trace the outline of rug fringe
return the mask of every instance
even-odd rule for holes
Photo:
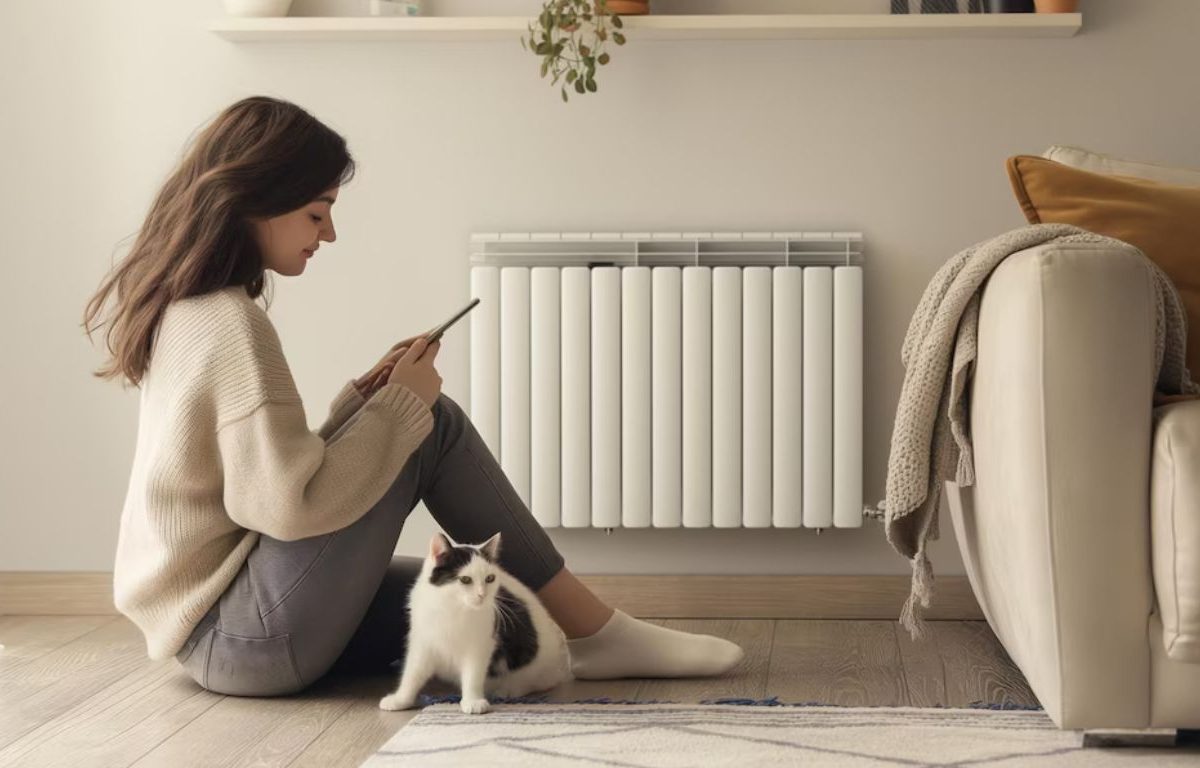
[[[779,701],[778,696],[764,699],[740,698],[734,697],[703,700],[699,702],[681,701],[614,699],[607,697],[597,697],[567,701],[551,701],[547,695],[516,697],[489,697],[489,701],[494,704],[625,704],[633,705],[664,704],[740,705],[745,706],[822,707],[870,708],[869,705],[847,705],[813,701],[790,703]],[[937,709],[957,708],[978,709],[1034,711],[1043,711],[1044,707],[1017,704],[1009,702],[995,703],[980,701],[974,701],[963,707],[951,707],[940,705],[934,705],[922,708]],[[458,703],[462,696],[453,694],[433,695],[422,694],[417,697],[421,706],[446,703]],[[877,705],[881,708],[894,708],[896,705]]]
[[[974,701],[966,706],[966,708],[981,709],[1004,710],[1033,711],[1044,711],[1043,707],[1039,705],[1024,705],[1011,702],[992,703],[981,701]]]

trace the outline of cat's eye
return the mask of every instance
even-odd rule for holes
[[[486,577],[485,581],[488,583],[494,582],[496,578],[494,574],[490,574]]]
[[[460,581],[464,584],[470,584],[472,581],[471,577],[467,576],[462,576],[461,578],[460,576]]]

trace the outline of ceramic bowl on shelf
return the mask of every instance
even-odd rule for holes
[[[422,14],[420,0],[370,0],[369,9],[369,15],[374,16],[418,16]]]
[[[227,14],[231,16],[252,17],[274,17],[287,16],[292,0],[224,0],[224,6]]]

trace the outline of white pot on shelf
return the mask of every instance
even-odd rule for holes
[[[224,0],[224,6],[227,14],[231,16],[252,17],[274,17],[287,16],[292,0]]]

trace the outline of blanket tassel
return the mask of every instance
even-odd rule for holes
[[[910,595],[904,605],[901,613],[900,620],[904,627],[908,629],[913,640],[925,640],[928,635],[928,629],[918,607],[929,608],[931,599],[933,577],[931,564],[922,548],[913,559],[913,575]]]

